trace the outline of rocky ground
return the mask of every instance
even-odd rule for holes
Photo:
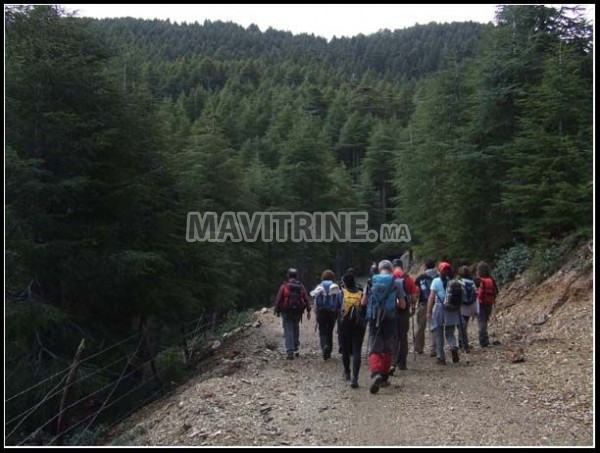
[[[474,351],[457,364],[438,365],[428,355],[409,356],[408,369],[390,378],[392,385],[373,395],[368,392],[369,373],[364,359],[358,389],[352,389],[342,378],[341,356],[336,354],[327,362],[321,359],[314,319],[301,323],[301,356],[293,361],[285,361],[281,322],[270,310],[256,314],[261,326],[246,329],[219,348],[216,355],[200,366],[198,375],[164,399],[148,405],[113,432],[112,445],[233,446],[277,445],[365,446],[450,445],[483,446],[589,446],[593,444],[593,320],[591,258],[584,256],[575,267],[567,267],[540,286],[528,288],[519,280],[502,291],[495,322],[490,326],[491,340],[497,344],[483,350],[476,343],[477,329],[474,322],[469,329]]]

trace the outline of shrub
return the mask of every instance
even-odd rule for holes
[[[523,272],[525,268],[531,260],[532,252],[525,244],[518,243],[505,251],[498,254],[496,258],[493,274],[494,277],[499,284],[505,284],[511,279]]]

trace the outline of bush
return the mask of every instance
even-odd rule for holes
[[[530,261],[532,254],[531,250],[526,245],[521,243],[518,243],[505,251],[498,254],[496,258],[493,274],[494,277],[499,284],[504,284],[506,283],[517,275],[521,274]]]
[[[538,283],[552,275],[559,270],[575,249],[588,240],[586,237],[582,237],[579,233],[575,233],[559,241],[548,242],[544,244],[539,245],[535,252],[528,269],[526,273],[527,282],[533,284]]]
[[[80,430],[69,436],[65,438],[64,445],[69,446],[94,446],[99,444],[101,439],[102,434],[106,431],[107,427],[103,423],[88,429],[84,429]]]
[[[175,382],[177,383],[184,379],[185,375],[185,365],[181,346],[177,345],[175,346],[169,347],[159,353],[156,358],[156,367],[161,379],[167,382]]]

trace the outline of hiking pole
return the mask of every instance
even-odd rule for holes
[[[412,329],[413,349],[413,358],[415,362],[417,358],[416,353],[415,341],[416,337],[415,336],[415,318],[416,314],[415,313],[416,309],[413,309],[412,320]]]
[[[466,329],[464,325],[464,320],[462,315],[459,310],[458,317],[459,315],[459,328],[460,332],[459,333],[462,337],[462,341],[463,351],[465,355],[465,360],[466,364],[469,364],[469,361],[467,347],[467,334]]]

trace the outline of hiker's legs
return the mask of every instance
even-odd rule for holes
[[[288,356],[293,354],[295,348],[294,341],[294,320],[292,314],[283,312],[282,311],[281,315],[284,334],[286,352]]]
[[[393,347],[394,335],[397,326],[394,319],[389,320],[385,320],[381,321],[381,326],[380,333],[382,340],[382,363],[384,371],[385,372],[381,373],[383,377],[383,381],[387,381],[389,373],[390,368],[392,364],[392,351]]]
[[[451,350],[456,349],[458,348],[457,341],[457,340],[454,333],[455,331],[455,325],[448,325],[444,327],[444,329],[445,339],[450,349]]]
[[[299,348],[300,343],[299,338],[299,326],[301,318],[301,314],[297,313],[294,317],[293,327],[294,349],[296,352]]]
[[[429,321],[427,324],[428,337],[429,345],[429,352],[431,356],[435,356],[436,354],[436,336],[435,331],[431,329],[431,324]]]
[[[436,357],[439,359],[445,359],[444,346],[444,330],[443,326],[439,326],[433,329],[432,333],[435,338]]]
[[[338,317],[337,318],[337,313],[331,313],[330,315],[329,322],[328,327],[329,325],[329,329],[327,332],[327,352],[329,356],[330,356],[333,350],[333,332],[335,328]]]
[[[489,338],[487,329],[488,325],[488,321],[491,314],[492,306],[491,304],[489,305],[480,305],[480,310],[478,323],[479,325],[479,342],[480,346],[485,347],[489,345]]]
[[[337,323],[337,327],[338,347],[338,351],[341,355],[343,353],[342,350],[342,319],[340,318],[338,318]]]
[[[469,349],[468,328],[468,323],[470,316],[462,316],[462,345],[464,349],[468,351]]]
[[[353,350],[352,359],[352,371],[353,379],[358,379],[359,372],[361,364],[361,357],[362,345],[365,333],[365,326],[354,326],[353,331],[351,336],[352,352]]]
[[[459,314],[459,324],[457,324],[458,334],[458,345],[459,349],[463,349],[465,346],[466,329],[464,320],[462,315]]]
[[[340,345],[342,356],[342,362],[345,374],[350,372],[350,353],[352,345],[351,326],[347,323],[339,323],[338,328]]]
[[[409,310],[404,310],[406,311],[399,315],[400,319],[399,328],[399,345],[400,343],[399,355],[397,358],[398,362],[397,363],[401,369],[406,367],[408,351],[408,335],[410,327],[410,315]]]
[[[337,318],[336,313],[321,311],[319,311],[318,315],[318,319],[320,342],[323,355],[324,358],[328,358],[331,356],[332,348],[332,341],[333,331],[335,324]]]
[[[387,379],[388,374],[392,358],[392,351],[394,336],[395,320],[382,320],[379,327],[375,327],[375,322],[371,321],[369,328],[371,347],[369,357],[370,368],[372,376],[376,374],[381,374],[384,379]]]
[[[426,305],[419,302],[416,314],[415,338],[413,347],[417,353],[423,353],[424,349],[425,339],[425,332],[427,324],[426,315]]]
[[[398,363],[400,347],[400,318],[398,317],[393,321],[394,327],[392,342],[392,365],[395,367]]]

